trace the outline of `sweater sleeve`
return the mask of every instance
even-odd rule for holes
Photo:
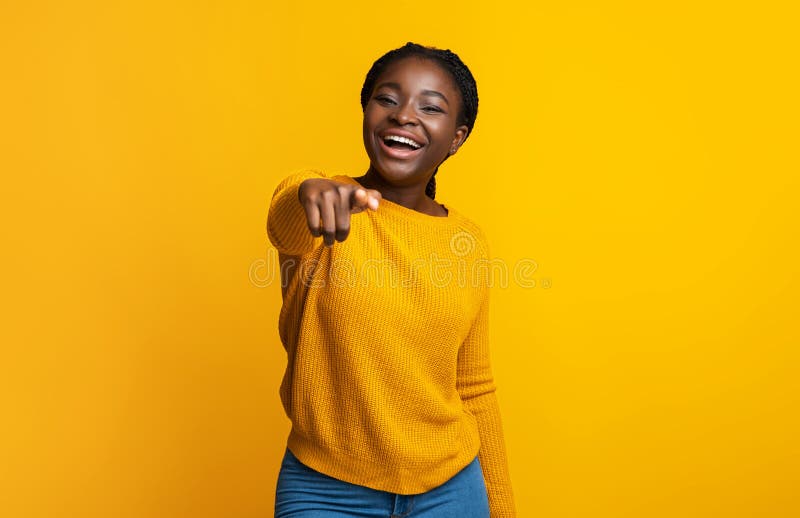
[[[478,455],[486,485],[490,508],[490,518],[512,518],[517,516],[509,471],[500,409],[496,394],[496,387],[491,368],[490,359],[488,325],[489,321],[489,286],[483,286],[483,297],[475,320],[458,353],[457,380],[457,387],[464,406],[476,419],[481,444]]]
[[[279,183],[274,192],[269,207],[267,222],[267,232],[270,242],[279,252],[289,255],[302,255],[318,247],[323,240],[322,236],[313,236],[309,230],[305,210],[300,203],[298,196],[299,185],[305,180],[312,178],[327,178],[322,172],[314,170],[306,170],[290,174]]]

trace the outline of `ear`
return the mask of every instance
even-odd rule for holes
[[[451,143],[449,155],[454,155],[466,139],[469,132],[469,128],[465,125],[457,127],[455,135]]]

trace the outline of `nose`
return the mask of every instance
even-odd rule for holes
[[[404,125],[412,122],[416,124],[416,116],[413,107],[409,101],[405,103],[398,104],[397,108],[391,113],[391,118],[400,124]]]

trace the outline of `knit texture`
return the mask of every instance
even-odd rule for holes
[[[287,367],[278,393],[292,426],[286,445],[303,464],[335,478],[375,489],[406,495],[423,493],[446,482],[478,456],[484,475],[492,518],[516,516],[499,405],[490,360],[488,333],[490,256],[486,238],[479,226],[449,205],[447,217],[428,215],[382,198],[377,209],[350,215],[349,237],[328,247],[309,231],[304,209],[298,199],[299,184],[307,178],[326,178],[359,186],[354,178],[305,169],[288,175],[275,189],[268,212],[267,232],[280,257],[283,304],[279,317],[279,335],[287,353]]]

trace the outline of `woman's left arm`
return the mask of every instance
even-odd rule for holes
[[[501,415],[490,360],[488,324],[489,320],[489,285],[482,287],[482,298],[476,318],[458,354],[457,379],[457,387],[464,406],[476,419],[481,443],[478,456],[483,472],[489,499],[491,518],[512,518],[517,516],[509,471]]]

